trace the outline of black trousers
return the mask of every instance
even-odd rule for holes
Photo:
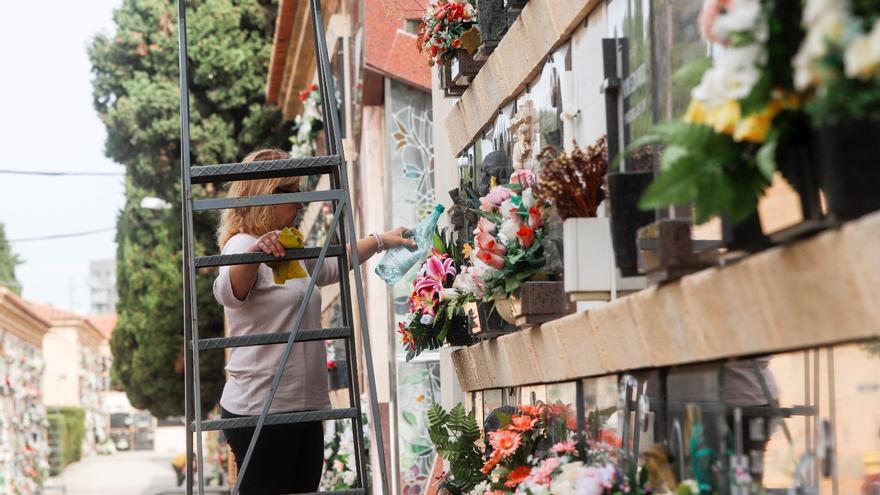
[[[260,434],[251,459],[242,480],[240,495],[269,495],[316,492],[321,478],[323,465],[323,426],[321,422],[310,422],[297,424],[264,426]],[[255,428],[238,428],[222,430],[233,452],[238,469],[240,470]],[[221,408],[221,418],[233,418],[242,417]]]

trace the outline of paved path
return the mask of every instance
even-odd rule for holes
[[[177,489],[176,479],[170,463],[173,453],[165,451],[136,451],[134,452],[122,452],[105,456],[93,456],[70,465],[56,478],[49,480],[49,485],[44,493],[51,495],[155,495],[164,491]]]

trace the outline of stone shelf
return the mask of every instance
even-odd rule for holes
[[[660,367],[795,350],[880,337],[880,212],[806,240],[761,252],[729,266],[704,270],[663,286],[649,288],[590,311],[577,313],[526,331],[522,331],[453,352],[452,360],[462,388],[466,391],[564,381],[643,368]]]

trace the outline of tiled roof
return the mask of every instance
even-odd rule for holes
[[[431,89],[431,73],[425,57],[417,51],[416,36],[405,31],[407,19],[420,19],[425,11],[426,0],[365,0],[365,65],[370,69],[392,78],[403,81],[426,90]]]
[[[39,316],[43,319],[50,322],[57,320],[76,319],[82,319],[83,317],[75,313],[46,304],[29,301],[27,301],[28,306]]]
[[[100,315],[89,315],[87,318],[92,324],[95,327],[103,334],[105,338],[109,339],[115,327],[117,320],[117,315],[113,314],[104,314]]]

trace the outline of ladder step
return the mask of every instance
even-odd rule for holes
[[[329,409],[328,410],[293,412],[289,413],[269,414],[263,426],[289,424],[346,419],[353,419],[359,417],[359,411],[355,408]],[[259,415],[237,418],[233,418],[213,420],[208,420],[201,423],[203,431],[255,427],[259,419]],[[195,430],[195,424],[192,429]]]
[[[263,206],[275,205],[289,203],[305,203],[334,201],[339,202],[343,200],[344,196],[341,190],[333,189],[333,190],[300,192],[294,193],[262,195],[242,197],[238,198],[222,198],[198,200],[193,201],[193,211]]]
[[[283,257],[277,257],[263,252],[257,253],[247,253],[224,255],[219,255],[199,256],[195,258],[195,268],[202,268],[246,264],[251,264],[287,260],[293,260],[316,259],[320,256],[321,247],[311,248],[287,249]],[[346,253],[346,248],[338,244],[328,246],[326,257],[329,258],[341,256]]]
[[[211,350],[240,347],[261,345],[282,344],[287,342],[291,332],[274,332],[270,333],[218,338],[200,339],[198,343],[199,350]],[[350,327],[333,328],[306,330],[300,330],[296,336],[295,342],[305,342],[349,338],[352,334]]]
[[[332,173],[334,167],[338,167],[340,163],[338,155],[328,156],[295,158],[280,160],[257,161],[248,163],[236,163],[194,166],[190,167],[191,180],[192,184],[215,182],[235,181],[257,179],[313,175],[320,175]]]

